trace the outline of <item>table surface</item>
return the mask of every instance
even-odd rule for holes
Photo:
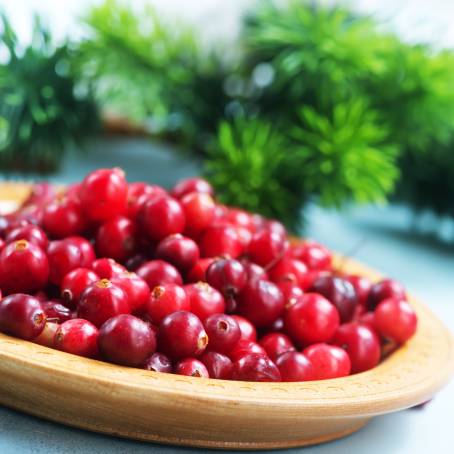
[[[386,274],[401,280],[411,292],[427,304],[450,328],[454,330],[454,243],[446,243],[429,234],[424,235],[410,228],[412,217],[408,209],[400,206],[352,208],[340,213],[310,206],[307,217],[309,222],[304,234],[322,242],[340,253],[350,254],[354,251],[355,257]],[[412,409],[376,418],[362,430],[344,439],[304,449],[305,454],[349,453],[387,454],[400,453],[425,454],[429,451],[439,454],[453,453],[454,435],[452,428],[452,413],[454,406],[454,382],[452,382],[422,409]],[[198,450],[142,443],[95,434],[59,425],[0,407],[0,453],[73,454],[92,452],[103,454],[159,452],[171,454],[189,452],[196,453]],[[180,178],[198,173],[198,165],[187,159],[183,159],[164,146],[152,145],[147,140],[128,140],[118,139],[92,142],[86,155],[70,155],[65,159],[61,171],[51,179],[57,182],[69,182],[79,180],[89,171],[97,167],[120,166],[125,169],[130,180],[149,181],[168,186]],[[303,449],[292,449],[284,452],[295,454]],[[452,227],[449,223],[444,225],[446,235]],[[23,178],[18,174],[7,178]],[[425,230],[431,222],[426,220]]]

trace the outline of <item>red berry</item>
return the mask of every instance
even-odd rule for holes
[[[281,281],[291,281],[298,285],[299,285],[303,282],[308,271],[307,267],[302,261],[286,256],[277,262],[273,267],[269,269],[268,273],[270,278],[273,282],[278,283]]]
[[[378,332],[383,338],[388,339],[400,344],[405,342],[412,337],[416,330],[417,324],[417,317],[415,312],[408,302],[400,299],[392,298],[388,298],[379,303],[375,310],[375,326]]]
[[[202,193],[206,194],[213,195],[214,192],[212,187],[209,182],[201,178],[197,177],[192,177],[194,178],[189,178],[179,181],[175,186],[172,191],[172,196],[179,199],[187,194],[192,193]]]
[[[307,291],[311,288],[313,284],[318,278],[326,276],[331,276],[332,274],[331,272],[324,270],[309,270],[304,277],[300,283],[300,287],[301,287],[303,291]]]
[[[204,282],[198,282],[198,283],[186,285],[185,290],[189,298],[191,312],[198,316],[202,322],[208,317],[214,314],[219,314],[225,312],[225,303],[222,294],[217,290]]]
[[[155,334],[148,324],[142,320],[130,314],[121,314],[109,319],[102,325],[99,331],[98,345],[102,357],[111,362],[125,366],[136,367],[142,366],[146,360],[156,349],[156,338]]]
[[[160,350],[172,358],[186,358],[200,355],[205,349],[208,343],[208,337],[199,318],[190,312],[184,311],[178,311],[171,314],[164,318],[159,326],[158,337]]]
[[[356,321],[360,324],[366,325],[368,327],[374,332],[378,332],[377,329],[375,322],[375,313],[373,312],[365,312],[357,317],[355,320]]]
[[[287,382],[297,382],[313,380],[314,378],[314,367],[309,359],[304,354],[293,351],[286,351],[277,358],[276,363],[281,375],[282,381]]]
[[[64,240],[73,244],[80,249],[81,257],[81,262],[80,266],[86,268],[90,268],[95,260],[96,258],[94,250],[92,245],[86,238],[79,236],[70,236]]]
[[[55,334],[54,341],[55,348],[68,353],[86,357],[93,357],[97,356],[98,350],[97,341],[98,343],[98,329],[93,324],[86,320],[80,319],[73,319],[67,321],[60,325]]]
[[[236,346],[241,337],[241,333],[239,325],[233,317],[225,314],[215,314],[208,317],[204,322],[205,329],[209,339],[208,349],[211,351],[215,351],[220,353],[227,354]]]
[[[154,197],[163,196],[168,196],[168,193],[161,187],[157,185],[152,185],[144,183],[131,183],[128,188],[127,205],[127,215],[131,220],[135,221],[140,210],[143,204],[150,199]]]
[[[30,224],[15,228],[9,231],[5,239],[6,243],[9,243],[20,240],[26,240],[30,243],[32,243],[39,247],[44,251],[46,250],[49,242],[47,237],[44,231],[39,227],[35,225]]]
[[[322,343],[317,343],[306,348],[303,352],[312,364],[314,368],[314,380],[321,380],[342,377],[350,374],[351,366],[351,362],[349,356],[346,351],[339,347]]]
[[[149,260],[149,257],[143,253],[137,253],[125,261],[125,266],[128,270],[133,271],[137,270],[139,267]]]
[[[286,229],[282,223],[276,220],[266,220],[262,228],[278,234],[285,237],[287,236],[287,231]]]
[[[36,337],[32,339],[32,342],[51,348],[55,348],[54,341],[55,334],[60,326],[58,323],[47,322],[44,327],[43,331]]]
[[[281,291],[284,297],[285,307],[289,306],[298,302],[301,301],[302,297],[304,293],[302,289],[292,281],[280,281],[277,285]]]
[[[81,295],[86,288],[91,284],[99,280],[101,278],[93,271],[86,268],[76,268],[65,275],[61,284],[61,298],[68,307],[75,308],[79,301]]]
[[[178,362],[175,367],[175,373],[181,375],[196,377],[200,377],[209,378],[209,374],[207,369],[204,364],[200,361],[194,358],[187,358]]]
[[[211,258],[203,258],[199,259],[187,274],[187,282],[191,282],[206,281],[206,269],[217,259]]]
[[[234,259],[238,257],[243,251],[243,249],[240,237],[235,227],[227,224],[219,224],[208,227],[203,233],[199,242],[200,250],[202,257],[206,257],[227,256]]]
[[[236,343],[234,348],[230,351],[229,356],[232,360],[232,361],[236,361],[246,355],[252,354],[256,354],[264,356],[267,356],[266,351],[258,343],[239,338],[241,339]]]
[[[209,377],[217,379],[222,379],[226,380],[231,378],[233,368],[233,364],[231,360],[226,355],[213,351],[209,351],[202,354],[200,360],[205,366],[208,372]]]
[[[191,239],[178,234],[174,235],[171,235],[165,238],[158,244],[155,255],[157,259],[161,259],[170,263],[183,273],[191,269],[197,262],[200,256],[199,249],[196,243]]]
[[[259,343],[267,353],[268,357],[274,361],[276,361],[279,356],[286,352],[292,351],[296,350],[292,342],[289,337],[282,333],[273,332],[264,336],[260,339]]]
[[[44,228],[52,238],[62,238],[73,235],[77,235],[83,232],[86,227],[86,223],[82,211],[80,203],[72,200],[56,198],[56,200],[44,207],[42,224]]]
[[[383,279],[383,280],[375,284],[371,287],[367,303],[368,310],[374,310],[379,303],[384,300],[390,298],[394,298],[403,300],[407,299],[405,290],[403,286],[398,282],[394,280],[390,279]]]
[[[239,261],[231,259],[218,259],[211,264],[206,271],[206,281],[213,287],[220,291],[227,298],[231,298],[237,295],[245,286],[247,282],[247,276],[243,265]]]
[[[110,258],[102,258],[94,261],[91,266],[92,270],[102,279],[112,279],[113,277],[127,273],[127,269],[123,266],[118,263],[114,260]]]
[[[161,353],[157,352],[154,353],[146,360],[143,368],[147,370],[155,372],[168,373],[173,373],[173,366],[171,360],[165,355]]]
[[[297,342],[301,344],[310,344],[320,342],[327,342],[332,338],[339,326],[340,321],[338,311],[329,301],[319,294],[311,293],[303,294],[302,300],[299,302],[290,306],[286,311],[284,317],[285,328],[288,334]]]
[[[104,322],[112,317],[122,314],[127,314],[131,311],[126,293],[120,287],[113,285],[108,279],[103,279],[92,284],[81,294],[77,313],[79,317],[85,319],[93,323],[95,326],[100,327]]]
[[[282,235],[267,229],[263,229],[253,235],[248,251],[251,260],[256,263],[266,268],[274,265],[283,257],[287,250],[289,245],[286,237]]]
[[[209,194],[194,192],[185,195],[181,198],[180,202],[184,212],[186,220],[185,231],[186,234],[192,237],[196,237],[205,229],[210,226],[210,225],[214,219],[216,205],[212,198]]]
[[[153,288],[151,295],[144,308],[152,322],[158,325],[168,315],[178,311],[190,311],[190,301],[185,291],[181,286],[173,284],[165,284],[163,285],[159,285]]]
[[[74,243],[66,239],[64,240],[59,240],[50,242],[47,252],[49,263],[49,267],[50,271],[49,275],[49,279],[53,284],[60,285],[64,277],[71,271],[77,268],[83,267],[83,259],[81,249]]]
[[[256,264],[247,260],[242,260],[241,262],[245,270],[247,277],[248,281],[252,280],[256,280],[260,279],[269,280],[269,277],[265,269],[259,265]]]
[[[149,299],[151,294],[148,284],[136,274],[128,272],[114,276],[111,280],[112,284],[117,286],[123,290],[127,295],[129,304],[132,312],[141,311],[143,310]]]
[[[366,278],[362,276],[356,275],[350,275],[345,278],[353,285],[356,292],[359,305],[365,306],[367,302],[372,285],[370,281]]]
[[[41,302],[41,305],[46,315],[48,321],[51,320],[58,323],[62,323],[72,318],[72,313],[70,309],[62,304],[57,300],[50,300]]]
[[[96,237],[96,249],[99,257],[109,257],[119,262],[123,262],[134,254],[136,247],[136,231],[135,224],[129,219],[123,216],[118,216],[107,221],[99,227]]]
[[[44,205],[55,197],[56,193],[55,186],[47,182],[41,182],[39,183],[35,183],[33,184],[29,195],[26,200],[22,204],[22,208],[32,205]]]
[[[235,380],[262,382],[277,382],[281,381],[281,375],[276,365],[268,358],[264,356],[255,354],[249,354],[242,357],[238,360],[234,362],[233,367],[232,378]]]
[[[161,260],[153,260],[145,263],[136,270],[137,275],[146,281],[150,288],[151,289],[158,285],[171,284],[182,285],[183,281],[179,272],[173,265]]]
[[[232,315],[231,317],[237,322],[240,329],[241,335],[241,339],[242,339],[255,342],[257,341],[257,335],[255,327],[254,327],[250,321],[243,317],[238,315]]]
[[[332,254],[327,248],[320,244],[314,241],[305,241],[304,243],[296,245],[291,250],[291,254],[296,258],[300,260],[305,263],[309,270],[330,270],[332,262]]]
[[[252,218],[251,214],[244,210],[236,208],[229,208],[226,217],[227,221],[239,227],[245,228],[251,231],[255,231],[254,221]]]
[[[0,331],[26,340],[32,339],[38,336],[43,330],[46,324],[46,315],[39,300],[31,296],[21,293],[17,293],[8,296],[0,301]]]

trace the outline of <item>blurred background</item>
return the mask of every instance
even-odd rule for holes
[[[297,1],[207,0],[192,2],[173,0],[140,1],[102,0],[0,0],[0,175],[3,180],[48,180],[61,183],[75,182],[96,167],[123,166],[130,181],[140,180],[170,186],[183,177],[202,174],[212,182],[221,201],[282,220],[293,233],[312,237],[348,256],[353,255],[399,280],[426,302],[449,326],[454,327],[454,34],[452,23],[454,3],[447,0],[417,0]],[[437,452],[447,452],[454,439],[447,414],[452,410],[453,384],[422,411],[379,418],[357,436],[307,452],[331,452],[329,447],[375,452],[425,452],[429,446]],[[51,453],[40,434],[22,436],[15,428],[17,419],[60,443],[63,438],[70,444],[82,438],[107,451],[141,445],[107,439],[58,427],[4,410],[0,431],[9,434],[0,440],[1,452],[38,440]]]

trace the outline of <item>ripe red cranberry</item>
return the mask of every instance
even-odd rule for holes
[[[301,301],[302,297],[304,293],[302,289],[296,284],[292,281],[282,281],[277,284],[283,295],[284,299],[285,307],[289,307],[291,305]]]
[[[209,374],[209,378],[222,379],[226,380],[231,378],[233,368],[233,364],[231,360],[226,355],[213,351],[207,351],[209,352],[204,352],[200,358],[200,360],[205,366]]]
[[[116,216],[126,213],[127,197],[127,184],[124,173],[120,168],[113,169],[99,169],[86,176],[81,185],[79,193],[81,204],[86,215],[91,221],[99,222],[103,222]]]
[[[47,182],[42,182],[38,183],[33,183],[30,193],[26,199],[22,204],[21,208],[36,204],[41,205],[45,204],[54,198],[56,194],[56,190],[55,186]]]
[[[191,282],[206,281],[206,271],[209,266],[217,259],[214,258],[203,258],[199,259],[187,274],[186,279],[187,277],[187,282]]]
[[[173,366],[171,360],[165,355],[161,353],[157,352],[151,355],[145,362],[143,368],[150,371],[154,372],[169,373],[173,373]]]
[[[291,247],[291,252],[292,256],[305,263],[309,270],[330,270],[332,263],[332,254],[326,247],[314,241],[309,240]]]
[[[35,338],[43,331],[46,323],[46,315],[39,300],[31,296],[21,293],[17,293],[5,297],[0,303],[0,331],[13,336],[28,340]]]
[[[289,257],[285,256],[269,269],[268,273],[271,281],[278,283],[282,281],[291,281],[300,286],[302,282],[303,282],[308,271],[307,267],[302,261]]]
[[[225,314],[215,314],[208,317],[204,322],[205,329],[209,339],[208,350],[226,354],[227,354],[232,350],[241,338],[241,331],[239,325],[233,317]]]
[[[184,288],[188,296],[190,303],[190,310],[199,317],[202,322],[208,317],[214,314],[219,314],[224,312],[226,306],[222,294],[217,290],[204,282],[198,282],[198,283],[186,285]]]
[[[355,290],[352,284],[346,280],[339,277],[331,276],[321,276],[312,285],[309,291],[323,295],[326,298],[337,308],[342,323],[350,321],[353,317],[358,300]]]
[[[102,279],[111,279],[116,276],[122,274],[127,273],[127,269],[122,265],[118,263],[114,260],[110,258],[102,258],[94,261],[91,266],[92,270]]]
[[[404,300],[395,298],[387,298],[389,299],[382,300],[375,309],[375,326],[378,332],[383,338],[388,339],[400,344],[405,342],[412,337],[416,330],[417,324],[417,317],[415,312],[408,302]]]
[[[246,355],[254,353],[260,355],[267,356],[266,352],[262,346],[255,342],[246,340],[241,338],[236,344],[234,348],[229,352],[229,357],[233,360],[231,361],[236,361],[242,357]]]
[[[35,225],[29,224],[24,226],[18,227],[9,231],[5,239],[6,243],[9,243],[20,240],[25,240],[38,246],[44,251],[46,251],[49,242],[47,237],[44,231],[39,227]]]
[[[147,358],[156,351],[156,338],[155,334],[148,324],[142,320],[130,314],[121,314],[108,319],[100,328],[99,333],[98,346],[102,357],[111,362],[125,366],[136,367],[142,366]]]
[[[380,344],[378,336],[367,326],[352,322],[341,325],[338,329],[332,341],[332,343],[341,347],[348,353],[351,361],[351,373],[357,373],[362,372],[370,369],[376,366],[380,359]]]
[[[76,268],[65,275],[61,284],[61,298],[68,307],[72,308],[76,307],[83,291],[91,284],[99,280],[101,278],[93,271],[86,268]]]
[[[152,185],[144,183],[139,182],[137,183],[131,183],[128,188],[127,205],[127,215],[131,220],[135,221],[142,205],[147,201],[152,198],[160,196],[168,196],[167,191],[161,187],[157,185]]]
[[[175,186],[172,191],[172,196],[179,199],[187,194],[192,193],[203,193],[213,195],[214,193],[213,189],[209,182],[201,178],[197,177],[192,177],[194,178],[189,178],[179,181]]]
[[[158,285],[173,284],[182,285],[183,281],[179,272],[173,265],[161,260],[153,260],[145,263],[136,270],[137,275],[146,281],[150,288],[151,289]]]
[[[162,320],[158,331],[159,349],[170,357],[176,359],[198,356],[205,350],[208,343],[208,337],[205,331],[202,323],[199,318],[190,312],[186,311],[179,311],[170,314]]]
[[[255,328],[250,321],[243,317],[235,314],[231,316],[238,324],[241,334],[241,339],[247,340],[249,341],[256,342],[257,340],[257,333]]]
[[[314,380],[315,372],[314,367],[309,359],[304,354],[294,351],[288,351],[281,354],[276,360],[276,364],[280,372],[282,381],[287,382],[297,382]]]
[[[48,321],[53,321],[58,323],[62,323],[72,318],[72,313],[70,309],[62,304],[57,300],[50,300],[41,302],[41,305],[46,315]]]
[[[273,220],[266,220],[263,226],[263,228],[279,234],[280,235],[285,237],[288,236],[287,230],[286,229],[284,225],[280,222],[276,220],[272,219]]]
[[[398,282],[394,280],[390,279],[384,279],[379,282],[375,284],[371,287],[367,303],[367,307],[370,311],[375,309],[378,304],[382,301],[389,298],[394,298],[403,300],[407,299],[406,293],[404,287]]]
[[[189,236],[195,238],[205,229],[210,226],[214,218],[216,206],[210,194],[194,192],[185,195],[181,198],[180,202],[184,212],[186,220],[185,233]]]
[[[209,227],[203,232],[199,242],[200,250],[202,257],[209,257],[224,256],[236,259],[243,251],[243,249],[240,237],[236,228],[228,224],[216,224]]]
[[[147,283],[135,273],[128,272],[114,276],[111,280],[112,284],[117,286],[123,290],[127,295],[129,304],[132,312],[142,311],[150,298],[151,293]]]
[[[32,339],[32,342],[51,348],[55,348],[54,339],[56,332],[61,325],[47,321],[45,325],[43,331],[36,337]]]
[[[315,281],[321,277],[332,276],[332,273],[328,271],[324,270],[309,270],[303,278],[301,282],[300,281],[300,286],[304,292],[308,291],[312,286]]]
[[[77,235],[83,232],[86,227],[86,222],[82,212],[82,208],[79,202],[77,202],[63,198],[64,199],[57,199],[44,207],[42,225],[51,237],[60,239],[68,236]]]
[[[49,279],[53,284],[60,285],[64,277],[71,271],[77,268],[83,267],[83,259],[81,249],[74,243],[66,239],[64,240],[58,240],[50,242],[47,252],[49,263],[50,272],[49,275]]]
[[[113,285],[108,279],[102,279],[88,286],[80,297],[77,313],[79,317],[89,321],[99,328],[104,322],[112,317],[122,314],[128,314],[131,310],[126,293],[120,287]]]
[[[145,310],[152,322],[159,325],[166,316],[178,311],[190,311],[190,301],[185,291],[181,286],[173,284],[165,284],[163,285],[159,285],[153,288],[151,295],[144,307]]]
[[[96,258],[94,250],[92,244],[86,238],[79,236],[70,236],[64,240],[73,244],[80,249],[81,257],[81,267],[90,268],[95,260]]]
[[[119,262],[123,262],[134,254],[136,249],[136,231],[135,224],[129,219],[123,216],[117,216],[117,217],[110,219],[100,226],[96,235],[96,249],[99,257],[109,257]]]
[[[242,251],[246,251],[249,247],[250,243],[252,239],[252,235],[251,231],[243,227],[239,226],[234,226],[237,232],[240,242]]]
[[[251,214],[244,210],[236,208],[229,208],[227,212],[226,219],[229,222],[239,227],[245,228],[251,231],[255,231],[254,221]]]
[[[158,245],[156,249],[155,255],[157,259],[161,259],[170,263],[183,273],[189,270],[196,264],[200,257],[199,249],[196,243],[191,239],[178,234],[171,235],[163,239]]]
[[[282,293],[274,283],[263,280],[249,281],[239,294],[237,299],[238,305],[238,312],[243,316],[250,320],[256,327],[264,327],[272,324],[283,312],[285,303]]]
[[[280,333],[273,332],[264,336],[260,339],[259,343],[267,353],[268,357],[274,361],[283,353],[296,350],[290,338],[284,334]]]
[[[179,375],[183,375],[195,377],[200,377],[209,378],[209,373],[207,369],[204,364],[200,361],[194,358],[187,358],[178,362],[175,367],[175,373]]]
[[[36,245],[25,240],[19,240],[7,245],[0,253],[0,287],[4,293],[8,294],[12,293],[23,292],[29,293],[40,290],[46,285],[49,277],[49,263],[45,253]]]
[[[1,238],[0,239],[0,252],[2,251],[6,244],[5,240]]]
[[[251,242],[248,249],[248,255],[252,261],[266,268],[270,267],[277,263],[285,254],[289,245],[286,237],[267,229],[262,229],[253,235]]]
[[[356,321],[360,324],[362,324],[368,327],[373,331],[378,333],[377,326],[376,328],[375,321],[375,313],[373,312],[365,312],[361,314],[354,320]]]
[[[220,204],[216,204],[215,208],[214,217],[212,224],[224,223],[228,223],[227,220],[228,210],[229,210],[227,206]]]
[[[314,380],[320,380],[336,378],[346,376],[350,374],[351,366],[350,358],[346,351],[339,347],[322,343],[317,343],[306,348],[303,352],[312,364],[314,368]]]
[[[281,381],[281,375],[276,365],[268,358],[266,356],[254,354],[249,354],[242,357],[233,363],[232,378],[235,380],[261,382],[277,382]]]
[[[349,281],[353,286],[355,290],[358,299],[358,303],[362,306],[366,306],[366,305],[372,285],[370,281],[366,278],[362,276],[356,275],[348,275],[345,279]]]
[[[241,262],[245,270],[247,277],[248,281],[252,280],[256,280],[260,279],[269,280],[269,278],[268,274],[264,268],[248,260],[247,260],[242,259]]]
[[[76,318],[76,319],[69,320],[60,325],[55,334],[54,341],[55,348],[62,351],[85,357],[95,357],[98,353],[98,329],[93,324],[86,320]]]
[[[208,268],[206,271],[206,281],[213,287],[222,292],[226,298],[230,298],[236,296],[245,286],[247,282],[247,276],[243,265],[239,261],[231,259],[220,259],[214,261]]]
[[[285,328],[287,332],[293,340],[301,344],[310,344],[320,342],[327,342],[333,337],[340,324],[339,314],[335,306],[322,296],[314,293],[308,293],[303,295],[302,301],[290,306],[286,311],[284,317]]]

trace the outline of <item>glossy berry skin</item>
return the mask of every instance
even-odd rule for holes
[[[46,251],[49,242],[46,234],[40,227],[36,225],[29,224],[27,225],[15,228],[9,231],[5,239],[5,243],[10,243],[22,239],[34,244],[39,247],[44,251]]]
[[[296,303],[301,300],[304,293],[302,289],[296,284],[292,281],[282,281],[277,284],[283,295],[286,309],[291,305]]]
[[[351,366],[351,362],[347,352],[340,347],[323,343],[317,343],[306,348],[303,352],[312,364],[314,369],[314,380],[320,380],[336,378],[346,376],[350,374]]]
[[[6,294],[22,292],[27,293],[31,293],[42,289],[47,283],[49,276],[49,263],[46,255],[41,248],[25,240],[19,240],[7,245],[0,253],[0,288]]]
[[[79,249],[81,256],[81,267],[90,268],[95,260],[96,259],[95,252],[92,245],[86,238],[79,236],[69,236],[64,241],[68,242],[74,245]]]
[[[96,260],[92,263],[91,268],[101,279],[112,279],[113,277],[127,273],[127,269],[122,265],[118,263],[114,260],[110,258],[102,258]]]
[[[91,284],[99,280],[100,278],[95,272],[87,268],[76,268],[64,276],[61,285],[61,298],[68,307],[72,308],[76,307],[84,290]]]
[[[83,267],[84,260],[80,248],[75,244],[65,239],[63,240],[58,240],[50,242],[47,252],[47,256],[49,261],[49,270],[50,268],[49,278],[50,282],[59,286],[66,275],[71,271],[77,268]]]
[[[199,359],[205,366],[208,372],[210,378],[222,379],[226,380],[231,378],[232,373],[233,369],[233,364],[229,357],[223,354],[219,353],[215,351],[209,351],[203,353]]]
[[[157,258],[165,261],[175,266],[180,272],[184,273],[188,271],[196,264],[200,257],[199,249],[196,243],[191,239],[178,234],[174,235],[171,235],[163,239],[158,245],[156,249],[155,256]]]
[[[237,344],[241,337],[241,333],[239,325],[233,317],[225,314],[214,314],[205,319],[204,326],[209,339],[208,349],[219,353],[228,354]]]
[[[336,307],[339,313],[342,324],[343,323],[350,321],[353,317],[358,300],[355,290],[352,284],[348,281],[339,277],[331,276],[323,276],[316,279],[309,290],[309,291],[323,295],[326,298]]]
[[[376,308],[374,313],[375,317],[375,322],[374,324],[378,332],[383,338],[391,340],[399,344],[403,343],[410,339],[416,331],[417,323],[417,317],[415,312],[407,301],[395,298],[389,298],[380,302]]]
[[[210,226],[214,218],[216,206],[210,194],[194,192],[185,195],[180,200],[181,205],[185,214],[186,221],[185,228],[185,234],[195,239],[202,231]]]
[[[186,285],[184,288],[190,302],[190,310],[199,317],[202,322],[208,317],[214,314],[219,314],[224,312],[226,307],[224,300],[224,298],[220,292],[205,282],[198,282],[198,283]]]
[[[216,224],[205,229],[199,241],[200,252],[202,257],[211,257],[224,256],[236,259],[243,251],[243,246],[239,235],[235,227],[228,224]]]
[[[46,315],[39,300],[31,296],[21,293],[17,293],[5,297],[0,303],[0,331],[7,334],[27,340],[37,337],[44,329],[46,322]]]
[[[248,281],[253,280],[263,279],[266,280],[270,280],[268,274],[264,268],[248,260],[243,260],[245,261],[241,261],[246,273]]]
[[[100,328],[98,343],[100,353],[102,357],[111,362],[125,366],[136,367],[142,366],[148,357],[156,351],[156,337],[154,332],[146,322],[130,314],[121,314],[107,320]]]
[[[303,243],[295,246],[291,248],[291,255],[305,263],[309,270],[330,270],[332,263],[332,254],[326,247],[314,241],[306,241]]]
[[[280,355],[276,360],[276,364],[280,372],[282,381],[289,382],[297,382],[313,380],[315,375],[314,371],[314,367],[309,359],[304,354],[294,351],[287,351]]]
[[[99,257],[109,257],[118,262],[124,262],[136,252],[136,229],[135,225],[131,220],[124,216],[118,216],[107,221],[100,226],[96,235],[96,249]]]
[[[304,281],[306,273],[307,275],[308,270],[305,264],[301,261],[291,257],[286,256],[277,262],[274,266],[269,269],[268,273],[270,280],[276,283],[283,281],[289,281],[293,282],[299,286]]]
[[[139,229],[146,238],[154,242],[160,241],[170,235],[178,233],[183,233],[185,225],[185,216],[182,207],[178,201],[170,197],[159,196],[149,199],[141,208],[138,214],[137,220]]]
[[[50,300],[41,302],[41,305],[46,315],[48,321],[54,321],[52,322],[62,323],[72,318],[72,313],[70,309],[62,304],[57,300]]]
[[[32,342],[51,348],[55,348],[54,340],[55,334],[57,330],[61,325],[48,321],[45,325],[43,331],[36,337],[32,339]]]
[[[244,267],[241,262],[231,259],[217,259],[206,269],[206,281],[213,287],[220,291],[227,298],[235,297],[245,286],[247,282],[247,275]]]
[[[214,258],[202,258],[197,261],[193,267],[189,271],[186,276],[186,281],[190,283],[193,282],[206,281],[206,271],[211,264],[217,259]]]
[[[274,265],[284,256],[289,246],[288,241],[285,236],[267,229],[263,229],[253,235],[248,251],[248,255],[253,262],[266,268]]]
[[[183,281],[181,276],[177,269],[173,265],[161,260],[153,260],[145,263],[136,270],[136,274],[146,281],[150,288],[151,289],[158,285],[171,284],[182,285]]]
[[[173,373],[173,366],[171,360],[165,355],[161,353],[157,352],[151,355],[145,362],[143,368],[150,371],[154,372],[169,373]]]
[[[209,182],[201,178],[197,177],[192,177],[194,178],[189,178],[179,181],[175,186],[172,191],[172,196],[179,199],[187,194],[192,193],[202,193],[206,194],[213,195],[214,192],[212,187]]]
[[[179,311],[171,314],[164,318],[159,327],[158,336],[159,350],[173,359],[187,358],[199,356],[206,349],[208,342],[208,337],[202,323],[199,318],[190,312],[186,311]]]
[[[403,286],[398,282],[392,279],[383,279],[383,280],[373,285],[370,290],[367,305],[368,310],[374,310],[380,302],[386,299],[390,298],[394,298],[403,300],[407,299],[405,290]]]
[[[355,290],[358,300],[358,304],[365,307],[366,306],[372,284],[368,279],[362,276],[356,275],[349,275],[344,278],[351,283]]]
[[[348,353],[351,361],[351,373],[359,373],[370,369],[376,366],[380,359],[380,344],[378,336],[368,327],[354,322],[350,322],[340,326],[331,342],[341,347]]]
[[[303,345],[321,342],[327,342],[333,337],[340,324],[340,320],[338,310],[328,300],[319,294],[311,293],[306,293],[300,302],[290,306],[286,311],[284,317],[284,322],[286,331],[295,342]]]
[[[126,293],[120,287],[113,285],[108,279],[102,279],[88,286],[80,297],[77,313],[79,318],[85,319],[91,322],[99,328],[104,322],[113,317],[122,314],[129,314],[131,310]]]
[[[152,198],[160,196],[168,196],[167,191],[163,188],[157,185],[152,185],[144,183],[139,182],[129,184],[128,188],[127,207],[127,214],[128,218],[134,221],[136,220],[138,213],[145,202]]]
[[[127,184],[125,178],[124,173],[121,169],[115,168],[113,169],[99,169],[87,175],[80,186],[79,197],[84,211],[89,220],[97,222],[104,222],[118,215],[122,215],[126,212],[127,202]]]
[[[81,356],[88,357],[95,357],[98,353],[98,329],[93,324],[86,320],[80,319],[73,319],[67,321],[60,325],[55,334],[54,341],[54,346],[59,350]]]
[[[117,275],[111,278],[112,284],[117,286],[123,290],[127,295],[129,304],[132,312],[139,312],[144,309],[151,295],[150,289],[147,283],[141,278],[137,274],[128,272]]]
[[[166,316],[175,312],[182,311],[190,311],[190,301],[186,292],[181,286],[173,284],[165,284],[163,285],[159,285],[153,288],[151,295],[147,302],[145,303],[144,308],[150,319],[154,324],[159,325]]]
[[[284,334],[280,333],[274,332],[267,334],[260,339],[259,343],[263,348],[266,351],[267,355],[271,360],[276,361],[280,355],[286,352],[295,351],[295,348],[290,338]]]
[[[270,359],[265,356],[254,354],[248,354],[235,361],[233,365],[232,378],[235,380],[261,382],[277,382],[281,381],[281,375],[278,368]]]
[[[209,373],[205,365],[200,361],[194,358],[187,358],[178,362],[175,367],[175,373],[179,375],[183,375],[195,377],[200,377],[209,378]]]
[[[240,339],[232,350],[230,351],[229,356],[232,361],[237,361],[242,357],[249,354],[256,354],[264,356],[267,356],[266,352],[262,346],[255,342],[242,339]]]
[[[86,222],[83,215],[80,203],[66,199],[58,200],[58,199],[44,207],[42,223],[43,227],[51,237],[58,239],[74,235],[78,235],[83,232],[86,227]]]
[[[241,337],[239,338],[246,340],[254,342],[258,341],[257,340],[257,333],[255,328],[250,321],[243,317],[236,314],[230,316],[237,322],[237,323],[240,329]]]
[[[247,318],[257,327],[264,327],[272,324],[283,312],[285,303],[282,293],[274,283],[263,280],[249,281],[239,294],[237,299],[238,305],[238,310],[239,314]]]

